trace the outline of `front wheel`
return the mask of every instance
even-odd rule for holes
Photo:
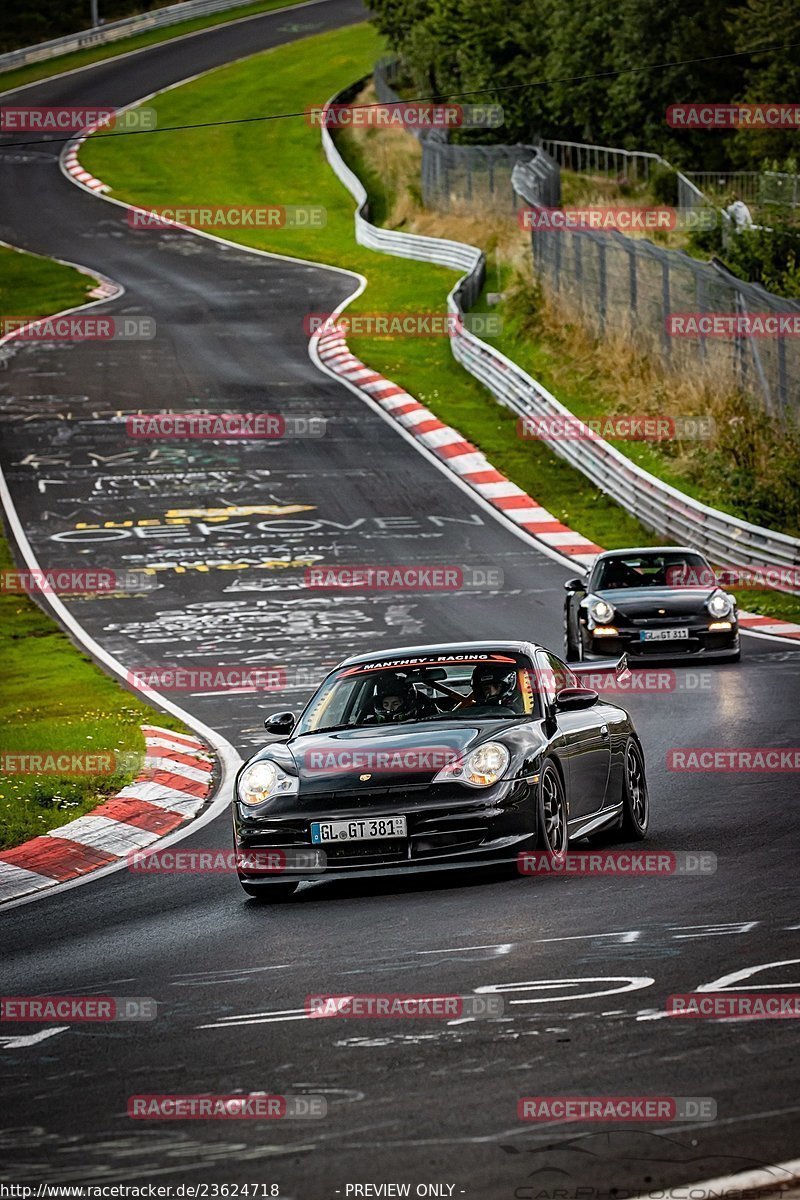
[[[568,662],[576,662],[582,660],[582,645],[579,633],[576,641],[571,629],[570,614],[569,606],[565,606],[565,657]]]
[[[646,836],[649,823],[649,795],[646,780],[644,762],[641,749],[632,738],[625,748],[624,774],[622,794],[623,809],[620,828],[623,838],[630,840],[643,840]]]
[[[568,845],[568,835],[567,812],[564,788],[561,777],[553,762],[548,761],[543,764],[540,774],[538,821],[538,847],[546,853],[555,856],[561,856],[566,853]]]

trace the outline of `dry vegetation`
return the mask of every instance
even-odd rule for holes
[[[658,349],[649,354],[621,331],[598,338],[573,303],[532,281],[529,237],[511,219],[460,203],[447,214],[423,209],[419,188],[421,149],[418,140],[403,130],[367,129],[350,130],[347,136],[369,173],[368,190],[381,198],[373,207],[373,217],[387,227],[470,242],[483,248],[487,259],[487,290],[504,292],[503,314],[511,337],[500,348],[535,374],[546,358],[549,377],[542,381],[579,416],[621,414],[713,417],[715,433],[708,441],[668,441],[653,447],[620,444],[637,462],[693,494],[755,522],[800,535],[800,435],[769,419],[738,390],[718,361],[699,371],[694,363],[677,364],[667,372]],[[642,187],[622,189],[618,181],[565,174],[564,201],[571,204],[653,203]],[[356,103],[376,103],[371,83],[359,96]]]

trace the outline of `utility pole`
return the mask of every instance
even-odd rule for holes
[[[91,24],[92,28],[96,28],[99,24],[98,0],[90,0],[91,14]]]

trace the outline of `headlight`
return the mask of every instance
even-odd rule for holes
[[[615,610],[613,606],[605,600],[599,597],[588,597],[587,608],[589,615],[595,623],[603,625],[608,624],[614,615]]]
[[[434,777],[433,782],[459,782],[469,786],[478,787],[491,786],[499,780],[509,764],[510,756],[508,749],[499,742],[487,742],[472,751],[464,757],[446,765]]]
[[[254,763],[243,771],[238,784],[238,798],[244,805],[256,806],[277,795],[297,793],[299,784],[298,777],[287,775],[278,764],[270,760],[263,760]]]
[[[706,605],[709,612],[713,617],[718,618],[726,617],[732,612],[734,604],[732,597],[727,593],[720,591],[715,591],[708,600]]]

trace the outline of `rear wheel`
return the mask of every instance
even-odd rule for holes
[[[290,899],[297,889],[298,883],[266,884],[254,884],[240,880],[241,886],[248,896],[260,903],[267,904],[281,903]]]
[[[538,848],[548,854],[560,856],[566,853],[568,842],[567,812],[564,788],[560,774],[552,761],[545,761],[540,772],[539,794]]]
[[[622,794],[623,808],[620,829],[623,839],[632,840],[642,840],[646,835],[649,823],[649,798],[642,752],[637,743],[631,738],[625,748],[624,773]]]

